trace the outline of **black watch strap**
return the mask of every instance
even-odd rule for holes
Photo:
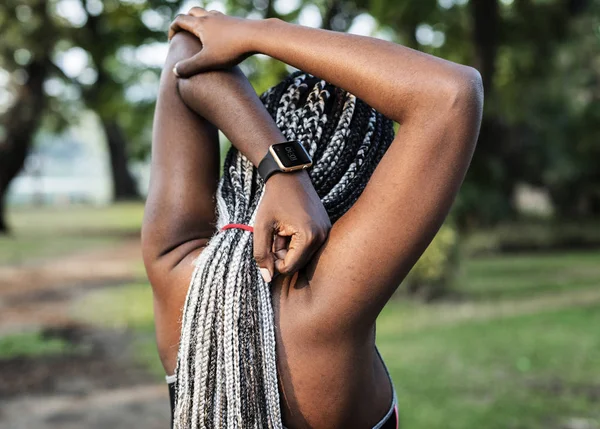
[[[279,166],[273,157],[270,151],[268,151],[264,158],[261,161],[258,166],[258,173],[262,178],[265,183],[269,177],[275,173],[282,171]]]

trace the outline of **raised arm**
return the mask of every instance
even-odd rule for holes
[[[196,35],[205,45],[199,54],[177,64],[176,70],[183,78],[208,69],[231,66],[252,53],[263,53],[328,81],[352,93],[400,125],[396,138],[379,164],[359,200],[333,227],[327,241],[307,271],[309,281],[313,286],[313,301],[323,308],[318,313],[331,316],[330,324],[321,322],[322,326],[345,329],[354,325],[370,327],[391,295],[430,242],[445,218],[463,180],[475,147],[482,115],[483,93],[480,75],[475,69],[457,64],[386,41],[368,37],[306,27],[273,19],[250,21],[195,7],[189,16],[180,16],[172,27],[172,31],[186,30]]]
[[[165,368],[170,374],[174,368],[179,334],[181,313],[193,268],[191,263],[199,254],[215,231],[215,196],[219,175],[219,146],[217,130],[222,130],[237,148],[256,164],[266,151],[269,144],[285,140],[283,136],[249,82],[238,67],[200,74],[180,82],[172,72],[174,64],[197,53],[202,47],[197,38],[188,33],[181,33],[172,39],[161,80],[154,120],[152,148],[151,182],[146,203],[142,235],[142,250],[147,273],[153,287],[156,327],[160,353]],[[303,232],[303,228],[316,224],[315,218],[322,218],[328,231],[331,224],[306,172],[296,172],[292,174],[276,175],[269,179],[256,222],[285,224],[292,233]],[[272,270],[273,260],[268,259],[272,248],[268,242],[269,227],[255,225],[255,251],[260,266]],[[324,236],[317,240],[308,240],[298,247],[302,257],[307,258],[324,242]],[[302,262],[301,258],[292,259],[292,263]]]
[[[452,102],[453,97],[471,95],[481,91],[480,74],[473,68],[461,65],[390,42],[376,38],[308,27],[286,22],[276,18],[261,20],[249,20],[227,16],[215,11],[207,12],[198,7],[190,11],[191,15],[179,15],[172,27],[172,33],[183,29],[199,37],[205,44],[205,48],[195,56],[176,64],[177,73],[184,78],[202,71],[229,66],[238,62],[253,53],[265,54],[319,77],[352,93],[386,116],[402,124],[415,117],[420,117],[422,111],[430,111],[434,104]]]

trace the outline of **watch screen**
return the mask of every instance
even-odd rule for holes
[[[292,167],[307,164],[311,162],[311,160],[308,154],[304,149],[301,144],[297,143],[289,143],[285,142],[287,143],[282,143],[273,145],[273,149],[279,159],[285,168]]]

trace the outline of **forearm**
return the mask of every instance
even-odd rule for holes
[[[267,152],[270,145],[284,141],[285,139],[242,71],[237,66],[230,69],[204,72],[179,81],[179,91],[182,98],[188,107],[209,121],[222,131],[235,147],[242,153],[256,166]]]
[[[253,21],[254,29],[250,44],[253,51],[263,53],[323,79],[352,93],[383,114],[400,123],[409,121],[412,117],[430,109],[441,101],[446,102],[463,91],[461,87],[471,79],[477,80],[477,73],[469,68],[386,41],[375,38],[301,26],[276,19]]]

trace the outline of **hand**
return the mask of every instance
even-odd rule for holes
[[[199,38],[203,46],[202,50],[191,58],[181,61],[175,65],[174,72],[180,77],[186,78],[206,70],[221,68],[229,68],[235,66],[253,53],[250,48],[253,28],[252,23],[257,21],[242,18],[229,16],[215,10],[207,11],[200,7],[193,7],[188,14],[178,15],[171,25],[169,31],[169,41],[177,32],[186,31]]]
[[[281,274],[292,274],[305,266],[315,252],[320,248],[327,238],[331,225],[328,215],[305,170],[291,173],[278,173],[269,178],[265,186],[264,194],[257,212],[254,228],[254,256],[260,268],[265,281],[270,282],[275,273],[274,268]]]

